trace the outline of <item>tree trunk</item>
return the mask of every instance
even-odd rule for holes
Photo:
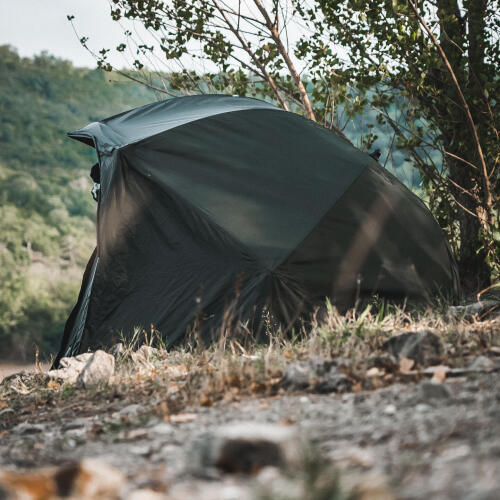
[[[490,285],[490,270],[486,260],[488,252],[480,235],[485,225],[492,222],[484,220],[486,214],[490,217],[491,196],[490,189],[481,173],[481,165],[485,166],[485,160],[480,149],[479,141],[484,139],[488,124],[484,122],[488,115],[476,104],[483,101],[482,88],[476,74],[481,74],[484,55],[484,45],[481,41],[484,36],[484,18],[487,0],[472,0],[469,6],[468,18],[462,17],[457,0],[437,0],[437,12],[441,26],[439,43],[453,69],[454,75],[457,81],[452,85],[451,79],[435,71],[435,84],[447,98],[441,101],[438,107],[442,121],[443,145],[445,149],[477,166],[477,170],[460,161],[446,158],[450,179],[470,193],[469,194],[453,186],[452,193],[459,205],[457,209],[460,239],[458,261],[461,285],[465,294],[476,292]],[[474,123],[473,131],[466,125]],[[465,29],[468,21],[469,30]]]
[[[458,206],[458,219],[460,239],[460,246],[458,258],[460,281],[464,294],[474,293],[487,287],[491,284],[490,277],[490,270],[486,260],[487,251],[483,246],[483,241],[479,235],[482,228],[480,220],[462,208]],[[450,178],[459,185],[471,191],[477,181],[473,180],[469,169],[461,162],[453,160],[447,162],[450,170]],[[473,213],[477,213],[481,210],[481,206],[469,195],[456,188],[451,188],[458,203]],[[464,151],[458,151],[455,153],[464,155]]]

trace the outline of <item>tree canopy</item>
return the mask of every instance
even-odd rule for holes
[[[423,180],[432,209],[458,255],[463,285],[469,290],[488,286],[492,271],[498,275],[499,264],[498,199],[498,141],[499,47],[500,7],[498,0],[397,0],[393,1],[319,0],[304,2],[297,0],[254,0],[249,2],[213,0],[170,1],[112,0],[111,16],[116,22],[131,21],[141,24],[150,34],[149,39],[135,37],[130,29],[125,30],[125,40],[115,50],[132,55],[131,64],[140,72],[146,67],[154,70],[159,79],[166,72],[178,71],[177,84],[167,91],[196,92],[225,89],[243,95],[264,94],[286,109],[299,112],[344,136],[343,116],[350,118],[369,109],[376,112],[376,121],[391,127],[395,147],[405,152]],[[107,59],[110,48],[104,48],[96,55],[100,68],[113,70]],[[366,148],[372,145],[378,135],[368,132],[362,141]],[[151,79],[138,76],[144,83],[154,86]],[[206,63],[213,69],[206,72]]]

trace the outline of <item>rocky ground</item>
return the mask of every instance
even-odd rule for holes
[[[146,347],[133,352],[134,369],[115,381],[114,357],[108,354],[88,355],[64,383],[64,373],[13,376],[3,381],[0,402],[0,498],[27,498],[218,499],[313,499],[356,498],[375,499],[406,498],[500,499],[500,323],[498,318],[470,325],[469,338],[482,331],[473,353],[463,346],[454,358],[449,353],[458,346],[449,344],[442,336],[425,330],[389,336],[369,358],[356,361],[301,353],[288,361],[275,373],[264,373],[272,382],[265,386],[253,371],[241,371],[238,381],[228,377],[219,398],[213,393],[200,395],[188,375],[196,369],[180,358],[165,358]],[[200,374],[208,380],[222,365],[205,361]],[[239,354],[238,358],[250,358],[251,367],[260,362],[257,355]],[[98,384],[99,378],[106,377],[106,385]],[[140,389],[132,389],[133,380]],[[169,378],[160,378],[169,371]]]

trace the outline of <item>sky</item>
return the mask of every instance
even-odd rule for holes
[[[16,48],[19,54],[24,57],[31,57],[45,51],[57,57],[69,60],[77,67],[96,68],[96,60],[79,42],[80,37],[88,37],[87,46],[96,53],[103,48],[111,49],[108,55],[108,61],[115,69],[132,68],[132,63],[137,57],[135,50],[129,42],[126,52],[120,53],[114,50],[120,43],[127,41],[123,33],[125,29],[130,29],[134,34],[134,40],[142,39],[149,44],[155,45],[155,57],[147,61],[142,56],[138,58],[152,70],[167,71],[179,71],[184,68],[193,69],[201,73],[217,70],[212,63],[189,57],[200,52],[201,48],[199,42],[190,42],[189,53],[182,57],[181,61],[172,60],[167,63],[157,43],[153,41],[140,23],[127,20],[121,20],[122,26],[110,18],[110,0],[0,0],[0,45],[8,44]],[[292,45],[300,37],[301,28],[291,21],[287,23],[287,35]],[[302,61],[296,60],[292,52],[290,54],[298,70],[305,70]],[[73,22],[77,35],[66,17],[70,15],[75,16]],[[247,60],[247,54],[239,52],[238,56],[243,60]],[[337,46],[337,50],[341,55],[345,52]]]
[[[70,14],[75,16],[74,22],[81,36],[89,36],[89,45],[98,50],[103,47],[114,48],[122,39],[122,31],[117,23],[113,22],[109,14],[110,8],[107,0],[0,0],[0,45],[9,44],[15,47],[21,56],[30,57],[45,50],[51,54],[72,61],[75,66],[95,67],[96,63],[94,58],[81,46],[66,16]],[[111,63],[121,68],[125,65],[119,54],[114,54]]]
[[[145,30],[138,21],[134,24],[130,21],[123,27],[111,19],[109,0],[0,0],[0,45],[9,44],[16,48],[22,57],[31,57],[45,51],[57,57],[69,60],[77,67],[96,67],[96,59],[79,43],[79,37],[89,37],[87,45],[96,52],[103,48],[109,48],[108,61],[116,68],[131,68],[131,63],[137,56],[132,52],[118,53],[114,48],[126,40],[123,34],[124,29],[128,28],[144,37],[151,44],[151,38],[145,34]],[[196,63],[188,57],[182,57],[182,67],[173,61],[168,68],[178,71],[183,67],[192,68],[202,72],[213,68],[204,64],[198,59]],[[288,33],[292,40],[298,36],[295,28],[291,22]],[[73,22],[78,34],[75,33],[71,24],[67,19],[68,14],[76,17]],[[190,46],[193,53],[198,52],[200,47]],[[300,69],[301,63],[295,60],[296,65]],[[159,49],[155,53],[162,55]]]

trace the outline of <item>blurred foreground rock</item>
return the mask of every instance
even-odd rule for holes
[[[45,500],[61,498],[68,498],[76,500],[110,500],[118,498],[120,490],[124,481],[124,476],[116,469],[99,460],[85,459],[76,464],[60,467],[55,467],[24,472],[14,472],[0,469],[0,498],[7,500]]]
[[[271,466],[285,468],[297,465],[300,460],[303,445],[296,426],[242,422],[225,426],[219,429],[200,434],[192,443],[188,452],[188,462],[190,470],[197,475],[210,477],[216,471],[230,473],[255,474],[265,467]]]

